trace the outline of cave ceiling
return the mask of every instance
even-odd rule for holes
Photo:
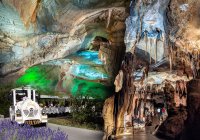
[[[5,75],[11,72],[26,69],[31,66],[39,63],[58,58],[64,57],[70,54],[86,47],[93,40],[95,36],[100,36],[116,40],[112,35],[115,31],[123,31],[125,26],[124,21],[127,15],[125,11],[125,2],[121,1],[116,1],[110,0],[103,3],[97,0],[80,1],[76,0],[71,1],[57,0],[50,1],[44,0],[19,1],[11,0],[4,0],[0,3],[1,17],[1,24],[0,28],[1,32],[1,52],[0,56],[1,70],[1,76]],[[117,42],[123,43],[123,38],[116,41]]]

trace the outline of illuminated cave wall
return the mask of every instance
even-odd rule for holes
[[[2,34],[2,32],[4,33],[16,36],[22,36],[29,35],[34,33],[34,29],[33,26],[32,26],[27,29],[24,24],[20,17],[19,13],[12,7],[8,3],[4,2],[1,2],[0,5],[0,30]]]
[[[167,47],[166,43],[165,20],[165,14],[168,2],[170,2],[168,0],[162,1],[164,0],[157,0],[155,1],[149,1],[149,3],[142,2],[138,7],[136,5],[137,1],[131,1],[130,6],[130,15],[126,20],[126,32],[124,40],[127,48],[126,51],[131,51],[132,47],[135,46],[136,52],[137,53],[147,60],[153,62],[159,61],[163,59],[166,55],[166,47]]]
[[[27,70],[26,71],[24,75],[22,75],[18,80],[17,78],[16,84],[19,86],[24,86],[29,85],[34,87],[38,89],[46,92],[47,93],[53,90],[58,80],[57,71],[58,73],[58,67],[52,66],[43,66],[39,65],[41,66],[36,66],[32,67]]]
[[[40,90],[40,92],[44,94],[55,95],[69,95],[67,96],[73,95],[75,96],[80,95],[87,96],[99,99],[104,99],[110,96],[112,93],[113,87],[108,85],[109,81],[109,76],[106,72],[104,68],[104,64],[99,60],[97,51],[81,51],[69,56],[65,58],[49,61],[39,65],[29,68],[16,82],[17,86],[22,86],[29,85],[35,88]],[[101,82],[102,81],[107,82],[105,83]]]
[[[72,95],[81,94],[85,95],[89,94],[91,97],[104,99],[113,93],[113,78],[118,70],[118,66],[112,73],[112,68],[120,63],[121,55],[123,48],[125,47],[123,39],[125,28],[124,21],[127,15],[124,2],[111,0],[106,1],[92,0],[85,1],[57,0],[40,0],[21,1],[13,0],[2,0],[0,3],[0,50],[0,84],[2,85],[13,82],[18,86],[30,85],[36,88],[46,94]],[[90,48],[92,42],[96,36],[103,37],[110,41],[113,52],[105,52],[111,59],[104,64],[99,58],[98,52],[90,52],[84,51]],[[116,57],[117,61],[113,61]],[[115,50],[117,50],[115,55]]]
[[[61,1],[63,0],[47,1],[43,0],[38,3],[36,21],[28,20],[30,27],[26,27],[23,19],[27,19],[24,17],[31,17],[35,14],[30,12],[24,12],[29,9],[24,8],[20,9],[20,4],[16,6],[15,0],[11,1],[7,0],[3,0],[0,4],[1,10],[8,11],[13,11],[7,16],[2,11],[1,15],[6,19],[2,19],[3,24],[1,28],[5,30],[0,33],[1,44],[0,61],[0,75],[5,76],[14,71],[21,69],[26,69],[31,66],[54,59],[61,58],[76,52],[89,46],[90,42],[97,36],[101,36],[107,38],[112,39],[113,44],[118,43],[117,47],[119,46],[123,46],[122,38],[117,38],[117,36],[121,34],[121,25],[119,30],[114,26],[119,26],[118,22],[119,23],[124,24],[124,20],[126,15],[124,5],[123,3],[116,4],[119,6],[112,5],[114,6],[110,8],[105,2],[102,3],[100,2],[90,9],[82,9],[73,4],[71,1]],[[17,21],[19,21],[21,25],[13,25],[13,17],[9,17],[12,15],[17,17]],[[5,23],[8,19],[11,24],[8,29]],[[12,32],[13,29],[20,29],[21,31]],[[35,1],[30,1],[29,6],[31,2],[35,5],[36,0]],[[101,8],[94,8],[99,6]]]

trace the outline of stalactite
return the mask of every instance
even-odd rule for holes
[[[157,61],[157,37],[155,40],[153,37],[153,44],[155,45],[154,52],[155,64]],[[152,47],[153,47],[153,46],[152,45]]]
[[[176,81],[176,88],[175,88],[177,93],[179,93],[180,90],[179,81]]]
[[[170,85],[174,88],[172,89],[176,90],[176,82],[171,82]]]
[[[170,51],[169,56],[170,68],[170,72],[172,72],[172,53]]]
[[[182,80],[178,80],[177,82],[176,80],[176,93],[180,94],[179,95],[180,100],[184,94],[187,94],[187,85],[186,81]]]
[[[188,82],[184,81],[184,90],[187,95],[187,83]]]
[[[151,58],[151,54],[152,42],[152,38],[150,38],[150,44],[149,49],[150,61],[150,65],[152,61]]]
[[[112,9],[108,9],[108,15],[106,28],[110,27],[109,26],[112,13]]]
[[[155,90],[157,94],[159,92],[158,85],[156,85]]]
[[[196,74],[197,74],[195,65],[195,61],[194,58],[192,58],[191,63],[191,67],[193,75],[193,78],[196,78]]]
[[[182,79],[179,83],[179,86],[182,94],[182,96],[185,90],[184,81]]]
[[[145,68],[145,72],[146,78],[148,77],[149,69],[149,64],[147,64]]]
[[[151,92],[153,88],[153,84],[151,83],[150,83],[150,90]]]
[[[148,45],[147,47],[148,41],[148,36],[147,38],[148,31],[145,30],[144,33],[145,46],[145,53],[147,56],[147,49]]]
[[[177,48],[177,58],[180,58],[180,50],[181,49]]]
[[[200,63],[198,59],[196,68],[197,70],[197,76],[199,77],[200,76],[199,72],[200,68]]]

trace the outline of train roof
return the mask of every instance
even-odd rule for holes
[[[35,89],[30,86],[23,86],[21,87],[11,89],[14,90],[29,90],[27,89],[37,90]]]
[[[50,95],[40,95],[40,98],[45,99],[68,99],[70,97],[65,96],[67,97],[62,97]]]

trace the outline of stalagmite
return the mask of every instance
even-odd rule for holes
[[[134,111],[136,108],[136,104],[137,106],[136,102],[138,99],[138,94],[135,94],[132,102],[132,112],[133,112],[132,116],[135,116],[135,111]]]
[[[104,104],[103,111],[102,111],[104,122],[104,133],[105,131],[104,135],[103,140],[107,140],[110,135],[112,134],[114,127],[114,96],[111,97],[107,99],[106,100]]]
[[[127,93],[122,93],[125,94],[121,96],[123,96],[122,100],[123,98],[123,105],[122,103],[120,107],[119,105],[118,115],[117,113],[116,120],[116,134],[117,136],[122,133],[123,133],[123,129],[119,129],[122,127],[123,127],[124,121],[124,114],[127,110],[129,105],[129,98],[127,97],[129,97]]]
[[[143,99],[140,99],[140,105],[139,114],[139,118],[142,122],[144,119],[144,103]]]

